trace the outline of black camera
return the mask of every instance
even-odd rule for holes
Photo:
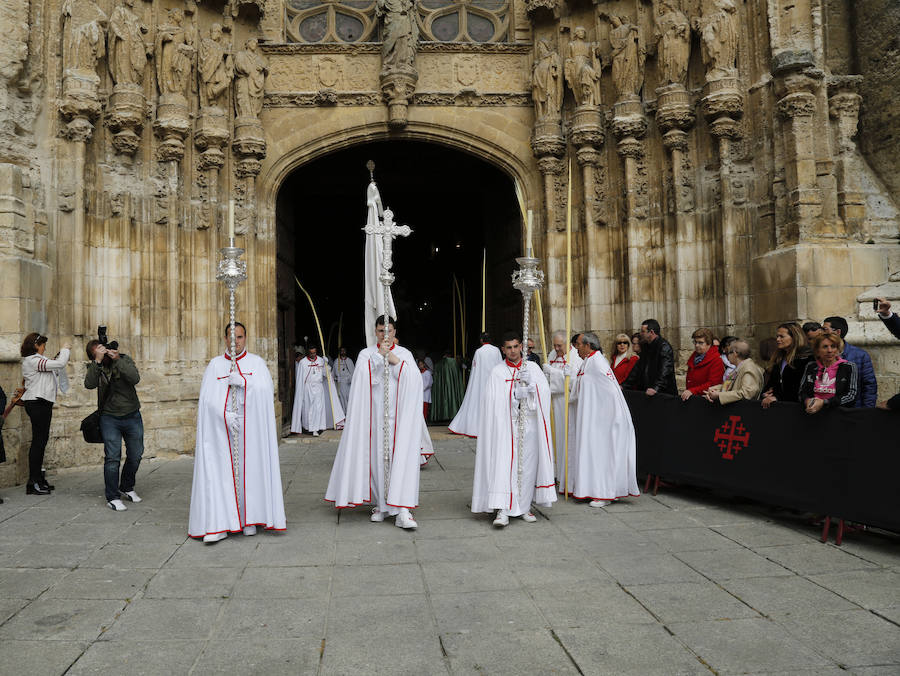
[[[119,345],[118,341],[109,341],[106,326],[98,326],[98,339],[101,345],[102,345],[108,349],[117,351],[119,349]]]

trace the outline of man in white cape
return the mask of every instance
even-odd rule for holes
[[[313,436],[319,436],[319,432],[329,428],[339,429],[343,424],[344,412],[337,395],[336,387],[332,381],[325,358],[317,354],[318,348],[311,344],[307,349],[307,355],[295,363],[295,390],[292,415],[291,432],[300,434],[305,429],[312,432]]]
[[[189,520],[189,535],[210,543],[219,541],[231,533],[255,534],[258,525],[268,530],[286,531],[274,404],[274,385],[265,361],[260,356],[246,352],[246,329],[238,322],[235,326],[236,359],[235,368],[231,373],[231,357],[227,350],[230,342],[230,327],[226,328],[226,353],[210,360],[204,374],[199,396],[194,468]],[[234,393],[238,411],[233,413],[229,394]]]
[[[354,366],[353,360],[347,355],[347,351],[345,347],[341,347],[339,351],[339,355],[334,365],[333,372],[339,400],[343,411],[346,414]]]
[[[477,437],[482,413],[481,398],[487,381],[494,366],[502,362],[503,358],[498,348],[491,344],[490,335],[485,331],[481,336],[481,346],[475,351],[472,361],[472,369],[464,399],[456,415],[450,424],[448,429],[452,433],[474,438]]]
[[[505,360],[491,369],[482,398],[483,413],[477,437],[474,481],[471,509],[474,513],[497,511],[493,524],[499,527],[508,525],[510,516],[521,516],[527,523],[537,520],[531,512],[532,503],[548,506],[557,499],[554,482],[549,413],[550,388],[538,365],[523,358],[521,339],[514,334],[506,334],[502,346]],[[526,417],[524,441],[520,447],[518,424],[520,409]]]
[[[575,384],[575,378],[582,361],[573,345],[566,354],[565,348],[567,340],[565,332],[557,331],[552,336],[553,349],[548,356],[548,363],[542,367],[549,381],[552,404],[552,423],[554,438],[556,478],[562,493],[566,475],[565,398],[565,375],[570,375],[569,392]],[[574,420],[573,401],[570,396],[569,407],[569,416],[570,424]],[[570,436],[569,447],[570,468],[573,439]]]
[[[335,458],[325,498],[340,509],[372,503],[371,521],[380,523],[387,516],[396,516],[395,523],[400,528],[416,528],[417,524],[409,511],[418,506],[420,458],[433,452],[423,416],[423,388],[421,375],[412,354],[394,341],[396,323],[381,316],[375,322],[376,345],[362,350],[357,359],[348,405],[349,411]],[[389,387],[389,474],[387,491],[385,491],[383,386],[385,358],[390,365]]]
[[[572,389],[574,404],[574,421],[570,414],[569,449],[569,479],[568,492],[578,499],[590,499],[591,507],[602,507],[622,497],[640,495],[636,478],[636,439],[630,411],[609,363],[600,351],[600,340],[594,333],[586,332],[577,336],[576,347],[583,361],[575,377],[576,382]]]

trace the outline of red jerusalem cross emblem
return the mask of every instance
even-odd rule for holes
[[[722,458],[729,460],[733,459],[735,454],[745,448],[748,444],[750,435],[741,422],[741,416],[734,416],[729,416],[729,421],[715,431],[714,439],[722,453]]]

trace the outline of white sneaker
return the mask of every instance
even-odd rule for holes
[[[533,513],[529,512],[524,514],[521,517],[525,522],[532,523],[537,521],[537,518]]]
[[[401,508],[395,519],[395,525],[405,529],[413,529],[417,528],[417,523],[413,518],[411,514],[407,508]]]
[[[319,431],[313,431],[312,434],[313,437],[318,437],[319,435]]]
[[[509,523],[509,518],[505,511],[506,510],[499,510],[492,524],[497,527],[506,527]]]
[[[604,507],[614,502],[611,500],[593,500],[588,504],[592,507]]]
[[[377,508],[373,508],[370,518],[371,522],[383,522],[386,515]]]
[[[128,509],[120,499],[113,499],[115,500],[108,501],[107,504],[109,508],[115,511],[125,511]]]
[[[215,543],[222,540],[226,538],[228,534],[227,532],[208,534],[203,537],[203,542],[208,544]]]
[[[142,500],[134,490],[121,493],[129,500],[134,503],[138,503],[142,501]]]
[[[256,535],[257,531],[257,527],[254,525],[243,526],[243,534],[246,536],[251,536]]]

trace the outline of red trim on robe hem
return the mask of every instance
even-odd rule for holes
[[[629,494],[618,496],[615,498],[601,498],[590,496],[577,496],[571,491],[567,494],[575,499],[603,500],[609,501],[622,499],[632,497],[641,497],[640,494]],[[560,494],[564,494],[564,491],[559,490],[558,493]]]
[[[448,427],[448,431],[453,434],[470,438],[475,439],[477,438],[477,435],[469,435],[461,432],[457,432],[453,430]]]
[[[228,443],[230,467],[232,472],[234,492],[236,508],[239,520],[239,524],[242,520],[240,510],[239,498],[237,493],[236,478],[234,466],[234,460],[231,439],[231,432],[229,428],[226,415],[228,407],[228,390],[229,386],[226,386],[225,401],[223,409],[223,422],[225,426],[226,436]]]

